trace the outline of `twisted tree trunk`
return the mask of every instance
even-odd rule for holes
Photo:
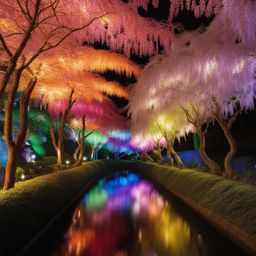
[[[83,161],[85,145],[85,139],[93,133],[94,133],[95,130],[92,131],[85,135],[85,127],[86,129],[85,122],[85,115],[82,119],[82,123],[81,136],[79,135],[78,147],[77,148],[75,153],[77,157],[78,154],[78,156],[75,163],[76,166],[81,165]]]
[[[157,159],[157,161],[159,164],[163,164],[163,159],[161,151],[162,152],[161,146],[159,140],[157,143],[157,150],[154,150],[152,151],[155,155]]]
[[[57,153],[57,165],[61,166],[63,164],[63,160],[64,140],[64,129],[67,121],[68,115],[71,109],[75,102],[75,100],[73,100],[74,89],[72,89],[69,97],[68,104],[64,112],[65,113],[62,113],[60,122],[60,126],[57,133],[58,135],[56,139],[54,128],[54,122],[51,116],[50,119],[50,134],[52,141],[53,146]]]
[[[78,156],[80,149],[79,145],[78,145],[73,155],[73,158],[76,163],[78,159]]]
[[[199,151],[202,158],[204,162],[208,167],[211,173],[215,174],[219,174],[220,172],[220,166],[214,160],[210,158],[206,152],[206,142],[205,135],[208,129],[209,121],[204,118],[196,108],[192,104],[193,115],[185,108],[182,105],[181,107],[184,111],[186,115],[187,119],[187,121],[193,125],[198,133],[200,145],[199,146]],[[206,124],[206,127],[203,131],[203,125]]]
[[[182,169],[184,168],[184,164],[183,162],[177,153],[174,149],[172,145],[170,148],[170,152],[173,157],[174,158],[176,163],[178,167]]]
[[[224,134],[229,144],[230,148],[229,152],[227,153],[225,157],[224,162],[225,171],[228,177],[231,178],[234,176],[234,171],[232,165],[232,161],[235,155],[236,155],[237,149],[236,141],[235,141],[234,137],[233,137],[230,129],[224,129]]]
[[[173,166],[174,164],[174,163],[171,153],[171,145],[173,140],[173,136],[171,136],[171,140],[165,131],[164,134],[163,133],[166,143],[167,156],[168,160],[168,165]]]
[[[173,166],[174,164],[173,158],[172,158],[170,146],[167,144],[167,151],[168,165]]]
[[[7,144],[8,148],[8,158],[5,171],[5,178],[3,190],[7,190],[14,187],[15,181],[15,175],[17,166],[18,158],[21,154],[24,143],[25,142],[28,123],[28,108],[31,94],[35,86],[37,81],[36,77],[31,78],[29,82],[27,87],[22,94],[20,100],[20,124],[18,132],[14,141],[13,137],[12,126],[13,113],[12,112],[14,100],[17,93],[20,81],[21,75],[23,71],[22,67],[20,70],[15,70],[12,84],[10,85],[5,113],[4,134],[4,138]]]
[[[146,161],[148,161],[153,162],[154,160],[150,157],[146,151],[147,150],[143,150],[141,156],[141,160]]]
[[[7,190],[14,187],[15,181],[15,176],[17,165],[17,156],[15,148],[13,147],[8,146],[8,158],[5,170],[5,177],[3,190]]]
[[[169,165],[172,166],[174,165],[173,157],[174,158],[176,163],[179,168],[184,168],[184,164],[179,156],[175,150],[173,146],[174,144],[176,133],[173,133],[168,135],[167,132],[163,132],[165,133],[163,134],[166,142],[167,150],[167,157],[169,161]]]
[[[206,146],[205,133],[199,130],[198,129],[199,140],[200,142],[199,151],[204,162],[208,167],[211,173],[215,174],[219,174],[220,172],[220,167],[214,160],[210,158],[206,152]]]
[[[103,144],[101,144],[100,141],[96,147],[95,146],[94,155],[94,160],[97,160],[98,159],[98,155],[101,148]],[[119,152],[118,154],[118,160],[119,158]]]
[[[233,124],[236,120],[239,113],[240,115],[241,111],[241,110],[236,111],[228,120],[225,120],[225,119],[221,113],[221,109],[220,106],[217,101],[216,97],[213,96],[212,98],[215,108],[213,112],[214,115],[217,121],[222,129],[227,140],[230,148],[224,159],[224,164],[225,170],[227,177],[232,178],[233,178],[234,174],[234,171],[232,165],[232,161],[236,154],[237,150],[237,145],[235,139],[232,134],[231,129]]]
[[[76,165],[81,165],[83,160],[84,153],[85,141],[85,116],[83,116],[82,121],[81,140],[80,138],[79,145],[79,154],[78,158],[76,162]]]

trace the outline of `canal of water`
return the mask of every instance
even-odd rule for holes
[[[158,186],[150,181],[145,179],[134,173],[120,172],[104,178],[100,180],[86,193],[81,201],[67,221],[67,228],[59,234],[57,232],[58,239],[51,245],[47,246],[49,250],[46,255],[57,256],[71,256],[75,255],[102,256],[163,256],[167,255],[176,256],[231,256],[246,255],[235,245],[200,218],[186,206],[180,202]]]

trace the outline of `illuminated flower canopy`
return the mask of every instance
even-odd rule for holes
[[[214,120],[213,111],[215,104],[219,105],[221,114],[225,118],[231,116],[239,107],[245,110],[253,108],[256,88],[255,71],[256,15],[255,1],[246,0],[242,3],[238,0],[176,0],[170,1],[169,18],[161,21],[143,17],[138,9],[159,8],[159,0],[126,0],[55,1],[45,0],[38,1],[22,0],[13,2],[0,0],[1,49],[0,47],[1,82],[10,62],[12,54],[16,54],[21,49],[14,66],[17,70],[25,64],[27,68],[23,70],[18,92],[14,100],[14,108],[18,106],[18,98],[26,89],[32,77],[37,83],[31,97],[33,104],[45,110],[57,120],[68,108],[69,103],[72,102],[65,123],[76,129],[81,129],[82,121],[85,116],[87,130],[96,130],[107,139],[109,150],[116,152],[131,151],[135,148],[142,150],[155,148],[157,144],[164,145],[164,137],[170,136],[180,137],[195,129],[187,120],[184,108],[191,112],[195,109],[208,120]],[[196,18],[203,17],[214,18],[206,32],[202,30],[174,35],[174,17],[184,10],[194,13]],[[109,71],[139,79],[131,95],[130,87],[125,87],[115,81],[107,81],[102,74]],[[133,136],[129,133],[130,121],[120,114],[118,109],[110,99],[111,95],[130,100],[130,110],[132,122],[131,128]],[[30,113],[29,122],[30,140],[39,142],[34,144],[39,145],[40,137],[49,132],[49,125],[42,126],[41,132],[32,127],[36,122]],[[153,57],[144,70],[128,58],[135,56],[151,56],[158,53],[165,54]],[[1,94],[12,92],[11,84],[15,77],[10,71],[10,76],[5,79],[5,87]],[[104,44],[109,50],[97,50],[87,46],[97,43]],[[33,13],[37,13],[37,25],[29,30]],[[42,124],[49,117],[38,112],[38,123]],[[14,131],[18,125],[14,110]],[[24,37],[27,33],[29,40],[24,43]]]
[[[136,77],[140,74],[141,68],[137,65],[124,56],[116,53],[105,50],[97,50],[93,48],[89,47],[81,46],[76,46],[74,50],[66,45],[64,45],[59,47],[55,50],[43,55],[38,59],[37,59],[33,65],[35,67],[41,63],[42,63],[41,71],[40,73],[43,77],[49,74],[50,69],[55,69],[57,74],[58,69],[63,69],[67,72],[71,73],[75,76],[82,71],[89,71],[93,72],[102,73],[109,70],[114,71],[119,74],[126,74],[128,77],[133,75]]]
[[[161,56],[157,56],[149,63],[140,76],[135,89],[130,100],[130,111],[132,115],[134,130],[149,129],[151,122],[158,119],[165,111],[174,121],[173,123],[180,124],[180,131],[178,135],[187,133],[189,129],[193,130],[192,126],[188,126],[184,112],[179,110],[183,106],[190,110],[194,107],[203,115],[210,118],[213,114],[214,103],[212,97],[216,98],[216,102],[220,105],[222,114],[225,116],[232,114],[236,110],[238,101],[242,109],[246,109],[253,108],[256,85],[256,81],[254,76],[256,64],[255,59],[250,53],[250,50],[243,44],[236,44],[236,37],[232,31],[227,30],[221,26],[221,20],[216,18],[205,33],[197,32],[182,34],[173,44],[173,49],[171,53],[165,57]],[[169,121],[165,123],[171,124]],[[222,31],[221,35],[218,34]]]

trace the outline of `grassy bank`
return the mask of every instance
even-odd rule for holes
[[[256,253],[256,186],[246,184],[229,180],[219,176],[215,176],[208,173],[200,172],[187,169],[182,170],[154,164],[138,162],[136,169],[141,173],[156,180],[168,190],[188,204],[209,221],[233,240],[241,245],[248,251]]]
[[[0,255],[11,255],[22,247],[31,238],[38,232],[69,202],[84,188],[85,184],[91,180],[91,178],[96,176],[102,172],[109,170],[113,170],[113,161],[108,161],[108,163],[100,161],[93,162],[88,162],[83,166],[55,173],[34,178],[34,179],[16,183],[15,188],[5,191],[0,191]],[[114,168],[118,168],[117,164]]]

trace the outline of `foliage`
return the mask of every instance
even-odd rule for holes
[[[46,135],[49,135],[50,126],[49,121],[49,117],[46,112],[38,110],[34,108],[30,108],[29,114],[28,115],[29,129],[32,131],[39,131]]]
[[[206,28],[180,34],[172,45],[172,51],[168,54],[154,57],[144,69],[135,86],[130,99],[130,111],[132,122],[132,132],[142,143],[142,147],[149,149],[153,147],[151,141],[160,140],[162,135],[170,130],[178,139],[190,132],[201,130],[202,137],[207,131],[208,123],[217,120],[223,129],[229,130],[240,110],[246,110],[254,108],[254,101],[256,89],[256,81],[255,76],[256,60],[251,52],[251,48],[244,42],[237,42],[237,36],[229,25],[223,25],[223,12],[220,11],[210,25]],[[236,151],[232,147],[225,159],[225,168],[227,173],[232,174],[226,161]],[[168,116],[169,120],[165,121],[166,117],[162,117],[162,115]],[[171,125],[176,126],[168,129]],[[231,133],[226,136],[232,137]],[[212,170],[215,165],[211,166]]]
[[[105,147],[107,150],[115,154],[115,157],[122,157],[125,155],[130,155],[136,152],[136,148],[131,144],[131,134],[129,130],[113,130],[109,132],[108,137],[108,141]],[[122,154],[121,156],[119,155]]]
[[[26,161],[27,162],[33,162],[31,161],[35,160],[36,157],[33,150],[29,147],[25,147],[23,150],[22,155]]]
[[[46,155],[46,152],[43,146],[42,147],[43,142],[47,141],[46,140],[46,137],[43,136],[36,133],[30,133],[28,139],[26,139],[30,142],[32,147],[36,154],[37,154],[42,157]]]
[[[95,148],[103,146],[107,141],[107,137],[104,134],[99,131],[95,131],[95,132],[91,134],[87,139],[86,137],[86,143],[90,144],[90,145],[95,147]]]
[[[22,175],[26,174],[25,173],[24,171],[21,167],[17,167],[15,175],[16,180],[21,180]]]
[[[157,57],[145,68],[140,77],[131,100],[130,108],[134,125],[140,127],[148,123],[156,114],[166,111],[173,115],[179,106],[187,107],[191,113],[193,109],[189,106],[193,105],[205,118],[213,116],[214,103],[211,97],[215,97],[217,102],[221,108],[221,112],[225,117],[233,113],[237,107],[238,101],[241,108],[245,109],[252,108],[255,89],[255,81],[254,76],[255,60],[249,56],[249,51],[243,46],[235,44],[235,39],[231,32],[224,31],[225,37],[221,38],[218,36],[220,25],[216,19],[205,33],[194,32],[187,35],[183,35],[174,44],[172,53],[166,57]],[[181,119],[184,113],[180,112]]]

